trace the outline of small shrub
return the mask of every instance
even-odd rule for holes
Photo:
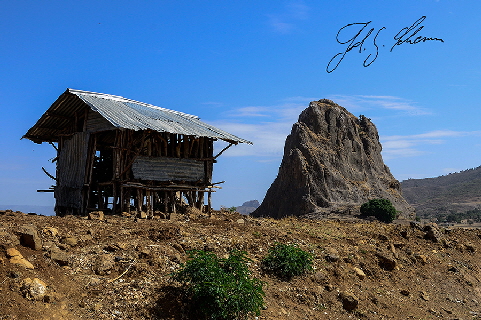
[[[223,212],[235,213],[237,211],[237,207],[233,206],[229,208],[228,208],[224,206],[220,206],[220,211]]]
[[[265,270],[272,272],[282,278],[291,279],[292,277],[300,275],[312,270],[313,256],[311,253],[304,251],[296,246],[291,244],[289,245],[277,243],[269,249],[269,253],[262,261],[262,265]]]
[[[191,300],[193,311],[198,312],[206,319],[218,320],[237,319],[247,319],[248,314],[252,313],[256,315],[259,315],[264,302],[263,282],[255,278],[249,278],[250,274],[247,264],[251,260],[246,257],[246,252],[240,251],[233,251],[227,259],[223,259],[219,258],[213,253],[202,251],[189,251],[189,259],[181,268],[172,275],[174,280],[183,283],[186,287],[187,293]]]
[[[361,214],[367,216],[373,216],[380,221],[390,223],[396,218],[397,212],[390,200],[386,199],[372,199],[362,205],[360,209]]]

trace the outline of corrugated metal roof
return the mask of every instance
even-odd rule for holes
[[[79,110],[84,103],[89,106],[92,110],[98,112],[115,127],[129,129],[137,131],[150,129],[154,131],[214,138],[236,143],[252,143],[201,121],[197,116],[163,108],[113,95],[71,89],[67,89],[67,91],[59,97],[38,121],[36,125],[30,129],[24,137],[32,140],[36,142],[41,141],[51,141],[46,136],[54,136],[63,122],[67,123],[66,118]],[[81,104],[76,97],[80,98]]]

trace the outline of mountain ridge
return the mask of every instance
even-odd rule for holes
[[[440,216],[448,214],[464,212],[478,208],[481,208],[481,166],[450,174],[432,178],[416,179],[409,179],[401,182],[402,193],[405,199],[416,208],[416,213],[421,217],[428,218]]]

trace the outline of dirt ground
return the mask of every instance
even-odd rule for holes
[[[170,276],[187,258],[186,251],[193,249],[209,250],[224,258],[231,249],[245,250],[253,261],[250,266],[253,276],[265,281],[265,307],[258,319],[481,319],[481,238],[481,231],[477,229],[441,228],[406,222],[389,224],[356,220],[347,221],[333,220],[314,221],[291,218],[278,220],[254,218],[234,214],[217,212],[210,217],[203,215],[172,215],[170,219],[138,219],[132,216],[57,217],[28,215],[18,212],[0,211],[0,319],[197,319],[189,314],[188,302],[183,298],[180,285],[172,281]],[[260,263],[275,242],[292,243],[313,253],[315,270],[306,275],[284,281],[262,271]]]

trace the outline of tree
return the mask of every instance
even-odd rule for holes
[[[372,199],[362,205],[360,209],[362,215],[367,216],[373,216],[379,220],[387,223],[391,223],[396,218],[397,214],[396,210],[392,204],[389,199]]]

